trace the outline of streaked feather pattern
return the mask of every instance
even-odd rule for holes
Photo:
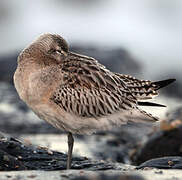
[[[113,114],[124,110],[128,111],[136,109],[138,113],[145,115],[147,120],[158,120],[150,114],[138,108],[137,105],[139,99],[150,99],[159,93],[155,89],[156,86],[151,81],[139,80],[131,76],[114,73],[108,70],[104,66],[100,64],[93,58],[88,57],[73,53],[69,53],[68,57],[59,65],[63,73],[63,82],[57,89],[52,98],[54,102],[62,108],[67,112],[72,113],[78,116],[85,117],[93,117],[97,118],[105,116],[109,116]]]
[[[128,89],[123,81],[108,70],[104,66],[100,64],[94,59],[87,57],[71,53],[68,61],[63,62],[60,66],[62,70],[63,74],[63,83],[59,87],[54,94],[52,99],[62,108],[69,113],[73,113],[79,116],[86,117],[97,117],[106,116],[112,114],[121,110],[122,109],[127,110],[132,109],[136,107],[137,101],[132,95]]]
[[[141,80],[137,79],[134,77],[128,75],[118,74],[117,74],[127,85],[127,86],[130,90],[134,97],[136,97],[138,99],[143,100],[147,99],[151,99],[159,94],[158,93],[158,91],[157,93],[156,88],[157,86],[153,83],[151,82],[153,81],[145,80]]]

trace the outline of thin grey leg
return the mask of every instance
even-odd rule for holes
[[[68,150],[67,165],[67,169],[70,169],[71,168],[72,156],[72,152],[74,143],[74,139],[72,135],[73,134],[69,132],[68,135]]]

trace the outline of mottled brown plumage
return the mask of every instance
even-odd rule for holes
[[[127,87],[123,81],[121,81],[119,77],[109,71],[102,65],[98,63],[95,59],[78,55],[74,53],[70,53],[68,59],[66,59],[61,63],[60,68],[63,72],[63,80],[62,84],[58,87],[53,95],[52,100],[58,105],[66,111],[82,117],[97,117],[106,116],[122,109],[128,110],[134,108],[137,103],[136,98],[132,95]]]
[[[77,54],[69,51],[69,48],[67,43],[61,36],[52,34],[44,34],[37,39],[21,52],[18,58],[18,66],[14,76],[14,83],[20,98],[25,101],[30,108],[42,119],[44,119],[55,127],[63,130],[69,133],[68,138],[68,142],[69,148],[67,168],[70,168],[71,164],[71,159],[73,144],[73,138],[71,133],[88,134],[95,132],[97,130],[105,130],[115,126],[125,124],[129,121],[156,121],[156,118],[149,114],[139,109],[137,105],[158,105],[148,103],[140,102],[140,100],[150,99],[159,94],[157,90],[173,81],[173,80],[154,82],[143,80],[139,80],[131,76],[111,72],[93,58]],[[141,118],[136,118],[137,115]]]

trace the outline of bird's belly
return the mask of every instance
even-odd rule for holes
[[[99,130],[107,130],[115,126],[119,126],[127,123],[128,119],[126,115],[131,114],[127,111],[120,111],[115,113],[108,116],[96,117],[81,117],[66,111],[56,104],[51,101],[47,101],[44,103],[40,103],[36,105],[34,104],[33,106],[29,105],[34,112],[38,115],[38,117],[46,121],[56,128],[57,128],[63,131],[70,132],[74,134],[91,134]]]
[[[65,123],[64,124],[65,120],[64,118],[60,113],[58,116],[57,112],[53,111],[55,110],[53,109],[46,104],[37,104],[35,107],[35,105],[31,107],[32,110],[40,119],[44,120],[56,128],[61,130],[64,131],[69,131],[69,129],[64,125]]]
[[[57,110],[57,105],[54,106],[52,103],[51,105],[45,104],[39,104],[35,106],[32,106],[31,108],[36,115],[41,119],[45,120],[46,121],[56,128],[66,132],[70,132],[74,134],[91,134],[102,128],[97,128],[101,125],[102,125],[98,119],[92,118],[87,118],[79,117],[73,114],[66,112],[58,107],[58,109]]]

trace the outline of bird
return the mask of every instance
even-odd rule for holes
[[[140,109],[140,106],[151,106],[164,107],[166,106],[148,101],[159,94],[158,90],[175,81],[175,79],[169,79],[155,82],[148,80],[140,80],[132,76],[118,73],[112,72],[94,58],[79,54],[70,51],[67,41],[61,36],[57,34],[46,33],[41,35],[37,38],[24,49],[22,50],[17,59],[17,67],[14,76],[14,84],[19,96],[39,118],[46,121],[56,128],[60,129],[68,134],[68,152],[66,169],[70,169],[72,162],[72,156],[74,141],[73,134],[91,134],[96,132],[99,130],[107,130],[113,127],[120,126],[128,123],[129,122],[154,122],[159,119]]]

